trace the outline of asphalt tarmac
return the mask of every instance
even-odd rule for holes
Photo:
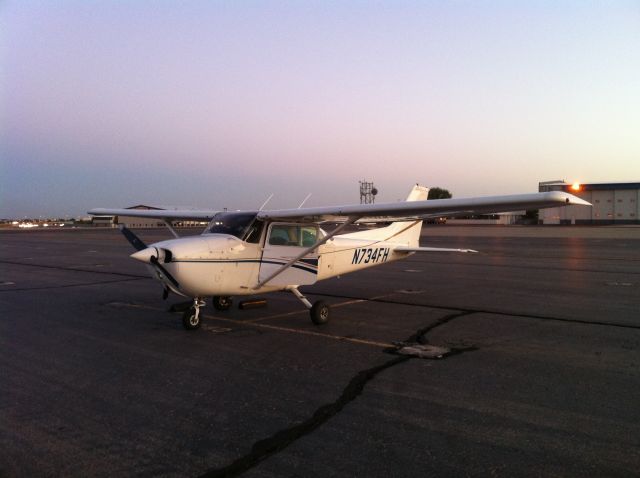
[[[143,265],[128,258],[130,246],[116,230],[1,231],[0,241],[0,476],[191,476],[304,477],[349,476],[636,476],[640,475],[640,228],[488,228],[433,226],[424,228],[422,245],[475,248],[479,254],[428,253],[302,289],[312,300],[323,299],[333,304],[331,323],[314,327],[302,305],[289,293],[270,294],[267,308],[218,312],[208,305],[201,330],[183,331],[180,315],[166,312],[175,296],[164,302],[160,285],[149,278]],[[423,342],[453,350],[440,359],[413,358],[392,353],[397,342]],[[138,232],[146,242],[168,237],[166,230]]]

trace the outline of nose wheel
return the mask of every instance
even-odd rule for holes
[[[198,298],[195,298],[192,306],[187,309],[183,314],[182,321],[183,321],[183,325],[186,330],[193,330],[198,329],[201,325],[200,307],[204,307],[205,303],[206,302]]]

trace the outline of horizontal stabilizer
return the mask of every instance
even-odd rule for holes
[[[477,253],[478,251],[471,249],[465,249],[445,248],[423,247],[410,247],[400,246],[395,248],[395,251],[404,252],[452,252],[473,253]]]

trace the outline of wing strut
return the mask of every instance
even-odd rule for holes
[[[352,224],[360,218],[360,216],[349,216],[345,222],[340,225],[330,233],[320,239],[313,245],[307,248],[298,255],[285,264],[265,279],[259,282],[254,288],[255,291],[260,288],[290,267],[300,259],[306,255],[316,250],[317,248],[325,243],[340,232],[346,227]]]
[[[174,228],[172,224],[172,222],[167,219],[165,219],[163,220],[165,224],[170,231],[176,238],[180,238],[180,237]]]

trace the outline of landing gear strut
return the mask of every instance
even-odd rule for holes
[[[194,330],[199,328],[201,324],[200,307],[204,307],[205,303],[206,302],[198,298],[194,298],[193,305],[186,310],[183,314],[183,319],[182,317],[183,325],[186,330]]]
[[[326,302],[319,300],[312,304],[296,287],[291,287],[289,290],[309,309],[311,321],[316,325],[326,324],[329,320],[330,316],[330,307]]]

